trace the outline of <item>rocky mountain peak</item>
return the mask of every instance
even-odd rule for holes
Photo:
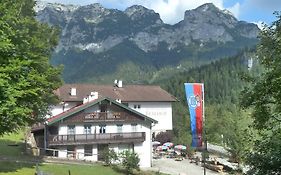
[[[187,10],[185,13],[184,19],[184,23],[182,24],[188,25],[196,23],[197,25],[200,24],[220,25],[223,25],[227,27],[228,28],[234,28],[238,21],[231,13],[224,11],[226,10],[221,10],[211,3],[206,3],[208,4],[204,4],[195,9],[191,10]]]
[[[88,5],[84,6],[83,5],[83,9],[90,9],[94,11],[103,11],[106,9],[99,3],[95,3],[91,4]]]
[[[211,59],[232,54],[241,48],[254,45],[257,41],[258,27],[254,24],[239,21],[228,12],[221,10],[210,3],[201,6],[193,10],[186,10],[184,20],[174,25],[166,24],[162,22],[159,14],[154,11],[139,5],[132,6],[123,11],[115,9],[106,9],[99,3],[83,6],[73,6],[58,4],[47,4],[40,5],[37,10],[37,19],[55,26],[59,26],[61,29],[60,41],[53,56],[53,64],[64,64],[65,68],[64,73],[66,80],[71,80],[78,76],[81,77],[100,77],[105,78],[107,75],[100,74],[99,70],[110,72],[118,74],[119,69],[128,75],[127,70],[138,77],[147,76],[151,76],[151,72],[146,72],[145,65],[154,70],[160,69],[166,66],[175,66],[185,62],[189,65],[189,59]],[[81,64],[81,60],[87,60],[87,64]],[[136,62],[137,67],[134,67]]]
[[[134,5],[132,6],[127,8],[124,12],[130,19],[134,21],[145,20],[149,20],[150,22],[151,23],[162,24],[163,22],[160,17],[160,15],[153,10],[149,9],[146,8],[146,7],[139,5]]]
[[[35,6],[34,9],[36,13],[37,13],[45,9],[50,9],[60,12],[71,12],[76,10],[79,6],[80,5],[68,5],[57,3],[50,3],[43,1],[39,1],[41,0],[37,1]]]
[[[204,12],[209,11],[217,11],[220,9],[218,8],[212,3],[207,3],[205,4],[204,4],[196,8],[197,11],[200,11]]]
[[[142,17],[143,15],[150,14],[154,14],[156,13],[152,10],[140,5],[134,5],[132,6],[127,8],[124,12],[126,15],[132,19],[134,19]]]
[[[93,4],[71,8],[65,5],[53,4],[42,5],[40,10],[37,14],[37,18],[41,21],[46,22],[52,25],[60,26],[62,29],[61,39],[57,51],[63,50],[68,50],[72,48],[77,48],[90,51],[94,53],[104,52],[128,40],[136,45],[140,49],[146,53],[153,52],[162,47],[172,50],[182,46],[187,47],[192,44],[196,43],[203,47],[211,42],[223,43],[230,42],[235,42],[240,37],[255,39],[259,30],[254,24],[250,25],[246,23],[239,22],[231,13],[221,10],[211,3],[204,4],[195,9],[186,11],[184,20],[174,25],[165,24],[161,19],[159,14],[152,10],[140,5],[134,5],[128,8],[124,11],[104,8],[100,3]]]
[[[100,4],[99,3],[96,3],[88,5],[84,6],[81,6],[75,11],[76,17],[83,18],[99,18],[106,15],[110,13],[110,10],[105,8]]]

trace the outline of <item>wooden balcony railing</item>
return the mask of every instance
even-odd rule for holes
[[[131,132],[129,133],[113,133],[93,134],[87,134],[67,135],[50,135],[48,138],[48,144],[51,145],[73,145],[95,143],[122,143],[137,142],[141,142],[145,141],[145,133],[143,132]]]
[[[127,120],[125,121],[134,119],[135,118],[131,116],[133,115],[129,115],[128,113],[124,112],[94,112],[92,113],[85,113],[84,120],[87,121],[87,120],[90,121],[110,121]]]

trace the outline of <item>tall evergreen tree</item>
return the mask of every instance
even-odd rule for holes
[[[1,0],[0,7],[0,117],[0,135],[17,130],[21,126],[32,123],[41,119],[47,114],[49,105],[56,103],[57,99],[53,93],[54,89],[57,89],[61,84],[60,73],[62,69],[52,67],[49,63],[49,59],[54,48],[58,40],[58,31],[55,29],[47,26],[36,21],[33,8],[35,4],[34,0],[16,0],[12,1],[8,0]]]
[[[252,82],[252,86],[244,91],[244,97],[241,104],[245,107],[252,107],[253,109],[252,116],[254,120],[254,125],[260,132],[260,138],[256,140],[255,145],[248,158],[248,163],[250,166],[250,170],[249,174],[265,175],[268,174],[281,174],[281,142],[280,138],[281,132],[281,64],[281,15],[277,12],[277,20],[270,26],[265,26],[261,33],[260,37],[261,41],[258,48],[258,61],[263,65],[265,70],[261,76],[250,79]]]

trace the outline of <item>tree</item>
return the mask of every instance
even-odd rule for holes
[[[172,131],[167,131],[165,132],[161,132],[156,135],[155,140],[161,142],[162,144],[166,142],[171,142],[173,138],[173,134]]]
[[[280,174],[281,172],[280,166],[281,162],[280,155],[281,157],[281,146],[280,134],[281,130],[280,126],[281,122],[281,14],[276,13],[278,19],[269,26],[265,26],[261,32],[260,37],[260,44],[258,45],[257,56],[258,61],[264,67],[264,72],[258,77],[251,77],[247,79],[252,82],[251,86],[243,91],[242,106],[246,108],[253,108],[252,116],[254,120],[254,127],[258,129],[260,133],[260,137],[255,142],[254,148],[248,156],[248,163],[250,166],[250,174]]]
[[[267,131],[261,134],[261,138],[255,142],[254,150],[255,151],[248,154],[247,163],[250,167],[248,174],[267,175],[271,175],[280,174],[281,172],[281,158],[280,160],[281,152],[281,140],[280,142],[281,134],[281,129],[277,129],[279,130]]]
[[[134,169],[139,170],[139,164],[140,158],[139,160],[138,154],[137,154],[134,152],[128,151],[130,150],[126,150],[122,152],[121,151],[121,156],[120,156],[122,159],[122,165],[125,169],[126,170],[126,174],[132,174]]]
[[[12,132],[27,124],[31,124],[42,119],[48,112],[48,107],[57,102],[57,98],[53,93],[62,83],[60,78],[61,68],[54,68],[49,63],[49,59],[54,48],[58,40],[58,30],[36,21],[33,7],[35,4],[34,0],[17,0],[13,1],[7,0],[2,0],[0,6],[0,91],[0,135],[8,132]]]

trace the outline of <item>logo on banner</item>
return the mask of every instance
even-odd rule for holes
[[[198,95],[194,96],[189,96],[188,101],[189,106],[193,108],[199,107],[200,105],[200,96]]]

